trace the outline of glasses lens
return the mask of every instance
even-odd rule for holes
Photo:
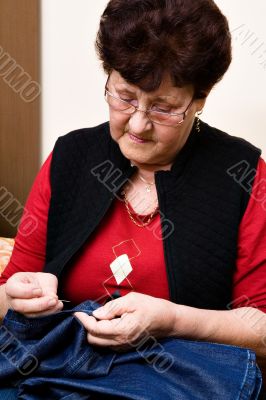
[[[135,108],[130,104],[125,101],[122,100],[113,96],[109,93],[106,90],[105,98],[110,107],[117,111],[118,111],[130,114],[134,112],[135,110]]]
[[[183,114],[177,115],[173,115],[166,113],[162,113],[151,111],[150,110],[149,115],[150,120],[156,123],[169,126],[175,126],[181,123],[183,120],[184,115]]]

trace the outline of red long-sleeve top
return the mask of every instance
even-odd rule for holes
[[[163,243],[153,235],[152,226],[159,223],[159,215],[156,216],[147,229],[136,226],[130,219],[123,202],[115,200],[109,211],[92,236],[73,259],[71,267],[64,272],[63,282],[64,298],[76,303],[89,299],[103,302],[118,289],[122,296],[132,290],[160,298],[169,299],[168,283],[163,250]],[[238,253],[233,282],[233,291],[232,308],[243,305],[256,307],[266,313],[266,168],[266,164],[261,158],[258,164],[256,177],[253,186],[251,197],[239,228],[238,245]],[[34,231],[25,236],[23,226],[24,221],[23,217],[16,237],[14,249],[9,263],[0,278],[0,285],[5,283],[12,274],[21,271],[42,272],[45,262],[45,254],[48,212],[51,194],[50,177],[51,154],[42,167],[34,183],[26,204],[24,215],[30,215],[38,222]]]

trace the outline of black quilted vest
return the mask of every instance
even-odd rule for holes
[[[232,281],[237,255],[238,228],[247,206],[254,177],[252,170],[256,169],[260,154],[259,150],[244,140],[230,136],[202,122],[200,134],[193,128],[188,140],[178,155],[170,171],[158,171],[155,175],[155,179],[159,202],[164,251],[171,301],[190,306],[209,309],[226,309],[231,300],[232,292]],[[97,127],[78,130],[61,137],[57,140],[53,153],[51,169],[51,182],[52,194],[49,212],[45,271],[53,273],[59,278],[59,293],[62,292],[60,276],[66,268],[71,268],[75,255],[90,238],[110,207],[123,185],[130,177],[136,169],[121,153],[118,145],[111,139],[108,122]],[[241,184],[245,176],[249,177],[248,186]],[[247,166],[244,176],[241,175],[243,165]]]

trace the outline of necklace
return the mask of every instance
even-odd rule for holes
[[[129,203],[126,195],[126,191],[124,189],[122,193],[122,194],[124,198],[124,201],[127,212],[132,222],[139,227],[144,227],[148,225],[152,220],[154,216],[158,213],[159,209],[159,207],[157,206],[154,211],[150,214],[148,220],[145,222],[138,223],[144,218],[142,218],[139,216],[137,217],[137,221],[134,217],[129,207]]]
[[[140,175],[138,175],[141,181],[145,183],[145,189],[147,193],[150,193],[151,192],[151,188],[153,184],[154,186],[155,182],[149,182],[146,180],[139,174]]]
[[[143,183],[145,183],[145,189],[147,193],[150,193],[151,191],[151,187],[156,183],[154,182],[148,182],[143,176],[139,174],[138,176]],[[134,165],[132,161],[130,163],[131,167],[135,166]]]

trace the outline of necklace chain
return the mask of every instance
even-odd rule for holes
[[[153,212],[150,215],[147,221],[145,222],[140,223],[137,221],[142,219],[139,216],[138,220],[135,219],[129,207],[129,203],[126,195],[126,191],[124,189],[122,193],[122,194],[124,198],[124,201],[127,212],[132,222],[139,227],[144,227],[148,225],[152,220],[154,216],[158,213],[159,209],[158,205]]]
[[[151,186],[155,184],[155,182],[149,182],[145,179],[144,178],[143,176],[139,174],[140,175],[138,175],[142,182],[143,182]]]
[[[139,174],[138,176],[143,183],[145,183],[145,186],[146,192],[150,193],[151,191],[152,184],[153,185],[155,184],[155,182],[149,182],[145,179],[144,178],[143,176]]]

